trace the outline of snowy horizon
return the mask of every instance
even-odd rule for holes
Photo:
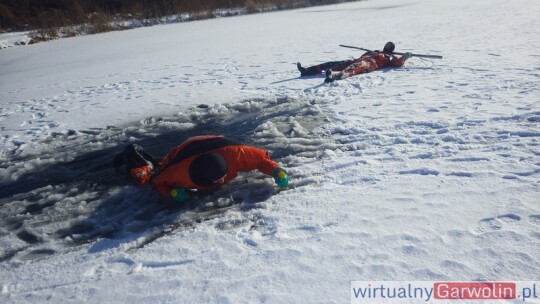
[[[0,271],[0,303],[348,303],[354,300],[350,282],[527,281],[540,289],[540,194],[540,118],[538,17],[540,2],[529,0],[428,1],[372,0],[302,9],[164,25],[57,40],[0,51]],[[278,190],[272,179],[254,171],[240,176],[216,192],[191,199],[185,206],[172,208],[159,205],[154,191],[133,185],[111,167],[112,157],[130,143],[138,143],[160,158],[190,135],[219,134],[265,149],[291,174],[289,188]],[[442,60],[412,57],[401,68],[385,69],[326,84],[323,75],[299,78],[296,61],[306,66],[326,61],[360,57],[362,52],[338,46],[351,45],[380,50],[387,41],[394,41],[397,52],[442,55]],[[538,303],[540,298],[516,299],[504,303]]]

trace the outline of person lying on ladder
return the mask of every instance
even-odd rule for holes
[[[300,62],[297,63],[297,67],[302,76],[316,75],[324,71],[326,76],[325,82],[332,82],[335,80],[341,80],[355,75],[372,72],[372,71],[386,67],[400,67],[404,65],[405,61],[413,55],[410,52],[406,53],[402,56],[397,56],[393,54],[395,48],[395,44],[391,42],[387,42],[382,51],[368,51],[358,58],[353,60],[348,60],[328,62],[308,67],[302,67]]]

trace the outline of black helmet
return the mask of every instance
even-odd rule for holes
[[[215,181],[225,176],[227,172],[227,166],[226,162],[224,158],[221,154],[217,153],[207,153],[198,156],[193,160],[189,167],[189,175],[191,180],[196,184],[200,186],[209,186],[213,185]]]
[[[393,53],[395,49],[395,44],[392,42],[387,42],[384,47],[383,50],[383,52],[388,53]]]

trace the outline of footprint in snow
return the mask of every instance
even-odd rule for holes
[[[530,222],[536,225],[540,225],[540,214],[533,214],[529,216],[529,218]]]
[[[20,260],[25,261],[34,261],[49,257],[50,256],[56,254],[56,251],[52,249],[45,248],[43,249],[38,249],[32,250],[27,253],[19,258]]]
[[[510,224],[515,223],[521,220],[521,216],[513,213],[505,214],[493,217],[489,217],[481,219],[478,226],[476,230],[478,233],[482,233],[500,230],[504,228],[504,226]]]

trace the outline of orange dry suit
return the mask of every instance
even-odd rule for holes
[[[369,72],[386,67],[399,67],[403,65],[407,59],[403,56],[401,57],[397,57],[392,54],[376,51],[367,52],[357,59],[351,64],[343,69],[341,75],[338,79],[343,79],[351,76]]]
[[[192,189],[201,191],[214,189],[236,177],[239,172],[245,172],[257,169],[267,175],[272,176],[272,171],[280,166],[275,161],[271,160],[267,151],[254,147],[238,143],[220,136],[196,136],[188,139],[180,145],[172,149],[160,163],[159,168],[156,173],[152,175],[150,182],[163,197],[167,197],[170,191],[175,188],[179,188]],[[227,165],[227,172],[222,183],[206,187],[198,185],[191,180],[189,173],[189,169],[193,160],[198,156],[209,152],[218,153],[223,157]]]

